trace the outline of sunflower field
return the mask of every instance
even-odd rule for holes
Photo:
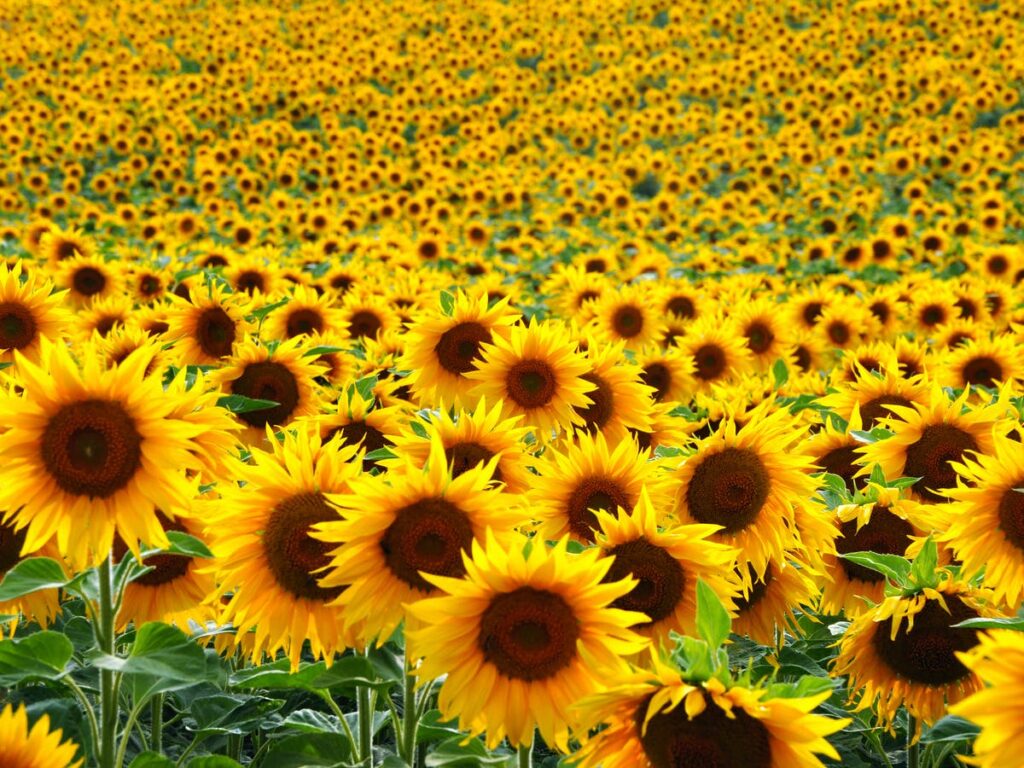
[[[1024,7],[1020,0],[128,0],[0,0],[0,768],[815,768],[1020,768],[1024,763]]]

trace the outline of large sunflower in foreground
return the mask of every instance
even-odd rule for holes
[[[418,429],[410,427],[393,439],[393,450],[399,458],[381,463],[385,465],[402,466],[408,459],[420,466],[427,464],[435,434],[441,440],[446,458],[452,467],[452,476],[456,477],[481,464],[489,466],[492,458],[497,456],[498,460],[494,467],[493,481],[503,484],[505,492],[516,494],[524,493],[535,478],[529,471],[531,461],[524,438],[530,430],[520,426],[518,418],[502,419],[500,405],[490,406],[482,399],[474,411],[460,411],[454,418],[446,409],[432,414],[429,423],[416,422]]]
[[[53,341],[59,339],[70,322],[70,316],[63,306],[64,292],[53,292],[53,284],[32,274],[25,277],[20,263],[12,269],[5,264],[0,264],[0,363],[11,362],[15,350],[33,360],[37,358],[41,337]]]
[[[340,519],[337,511],[327,499],[327,494],[347,492],[360,469],[351,460],[356,448],[341,446],[335,441],[324,444],[311,424],[295,432],[285,431],[280,439],[268,439],[269,451],[254,449],[249,462],[234,461],[231,477],[236,481],[218,485],[220,497],[205,504],[206,533],[215,559],[206,570],[215,573],[221,594],[233,593],[223,612],[223,619],[236,627],[238,637],[254,631],[252,657],[256,664],[264,653],[272,657],[282,649],[296,668],[304,643],[308,638],[313,655],[330,660],[352,643],[340,611],[332,604],[344,587],[319,585],[318,580],[329,562],[328,545],[310,535],[317,524]]]
[[[582,425],[584,420],[578,411],[593,403],[588,393],[597,387],[583,377],[591,369],[585,357],[577,351],[565,328],[553,322],[538,323],[533,319],[528,326],[512,326],[507,337],[495,336],[492,343],[483,343],[481,347],[483,358],[475,369],[464,374],[476,383],[469,393],[475,397],[484,397],[490,402],[502,402],[506,416],[522,415],[525,426],[533,427],[541,440],[549,440],[552,432],[566,430],[573,425]]]
[[[656,643],[671,644],[669,632],[696,636],[697,582],[701,580],[708,584],[729,609],[738,593],[738,581],[729,577],[736,559],[736,549],[708,540],[717,528],[711,525],[665,525],[664,516],[658,513],[644,487],[633,511],[619,508],[616,514],[598,510],[596,518],[601,530],[596,537],[596,544],[604,555],[615,559],[604,581],[613,583],[629,576],[637,581],[636,586],[612,603],[612,607],[643,613],[649,619],[633,628],[636,632],[653,639]]]
[[[815,495],[817,482],[808,475],[813,469],[812,458],[791,448],[798,427],[786,409],[767,412],[771,402],[758,407],[753,418],[740,430],[732,420],[727,420],[711,435],[697,443],[697,451],[673,473],[680,483],[676,506],[681,521],[717,525],[723,527],[713,538],[741,549],[740,559],[749,561],[755,576],[762,576],[770,558],[781,562],[782,553],[799,543],[793,528],[795,507]]]
[[[0,714],[0,752],[4,768],[77,768],[83,764],[83,759],[75,759],[78,749],[77,745],[69,741],[62,742],[62,730],[50,731],[49,715],[42,715],[30,729],[26,710],[24,704],[15,710],[9,703]]]
[[[932,391],[928,402],[911,407],[888,406],[895,416],[886,422],[894,436],[867,445],[858,450],[863,454],[861,473],[866,474],[873,464],[879,464],[888,479],[915,477],[920,479],[913,485],[914,493],[927,502],[943,502],[947,500],[943,490],[956,487],[955,463],[974,453],[989,454],[993,448],[993,433],[1006,410],[1004,405],[996,404],[965,410],[969,389],[952,402],[943,390],[936,387]],[[1007,430],[1012,422],[1006,418],[1005,425]]]
[[[219,284],[210,282],[208,285],[190,288],[187,300],[175,297],[173,308],[167,316],[168,327],[164,338],[176,340],[174,350],[185,364],[218,365],[231,355],[235,343],[240,342],[251,327],[245,317],[250,308],[248,298],[242,293],[230,293]]]
[[[854,552],[873,552],[877,554],[903,556],[914,546],[916,537],[923,538],[927,533],[927,518],[918,502],[900,497],[899,489],[876,489],[876,500],[860,504],[847,504],[839,506],[835,511],[840,533],[835,542],[836,553],[824,555],[824,563],[828,576],[823,582],[821,609],[823,613],[835,615],[844,612],[851,618],[859,615],[884,599],[886,580],[882,574],[838,556]]]
[[[816,768],[822,764],[817,754],[839,760],[838,754],[825,737],[842,729],[849,721],[812,714],[813,710],[831,695],[831,691],[803,698],[769,698],[767,690],[736,685],[727,686],[715,678],[702,683],[685,682],[678,671],[655,659],[653,671],[637,671],[614,680],[607,690],[582,699],[576,707],[586,723],[605,726],[587,740],[570,761],[581,768],[671,768],[678,766],[729,768]]]
[[[563,441],[561,445],[549,448],[535,465],[539,476],[533,477],[529,493],[532,514],[538,521],[539,536],[548,541],[558,540],[568,533],[574,540],[586,543],[594,542],[594,533],[599,527],[595,510],[613,513],[620,507],[631,511],[636,505],[645,486],[656,509],[664,510],[671,506],[672,484],[661,461],[652,460],[650,450],[641,450],[633,440],[623,440],[611,449],[602,433],[592,434],[580,432],[574,442]]]
[[[159,547],[168,543],[155,509],[171,510],[185,506],[193,491],[184,471],[202,467],[195,454],[197,426],[175,416],[176,395],[165,392],[158,378],[144,376],[147,359],[139,349],[114,368],[104,369],[98,355],[84,354],[80,369],[66,346],[43,343],[38,366],[16,353],[18,381],[23,388],[19,395],[0,398],[0,407],[8,430],[0,435],[0,458],[4,462],[5,482],[0,485],[0,509],[8,510],[5,519],[27,529],[26,550],[38,549],[55,536],[59,550],[80,570],[102,560],[111,550],[116,531],[137,556],[140,540]]]
[[[450,312],[437,308],[417,318],[406,335],[405,355],[400,359],[400,366],[411,371],[408,381],[417,397],[425,404],[440,402],[456,407],[470,407],[475,401],[465,396],[474,382],[465,376],[481,362],[481,345],[493,343],[495,334],[504,335],[518,317],[518,313],[510,308],[507,300],[502,300],[489,307],[487,294],[458,291],[454,296]]]
[[[646,619],[644,615],[611,606],[637,584],[630,578],[608,583],[604,580],[613,562],[593,549],[574,556],[567,553],[567,537],[551,548],[537,542],[525,556],[523,539],[514,540],[509,550],[489,534],[485,546],[473,540],[472,555],[465,555],[464,578],[428,577],[444,595],[407,606],[421,626],[406,633],[410,657],[422,659],[415,671],[423,683],[446,675],[438,695],[438,707],[446,721],[458,717],[460,729],[475,735],[486,731],[487,746],[493,749],[507,736],[512,745],[531,745],[536,727],[547,744],[567,752],[572,703],[600,688],[608,675],[624,669],[623,656],[641,652],[648,642],[628,628]]]
[[[957,653],[967,651],[979,643],[977,630],[952,626],[960,622],[992,613],[985,605],[985,596],[963,583],[947,578],[934,589],[925,589],[913,595],[898,595],[889,597],[854,620],[843,636],[832,674],[849,676],[849,689],[859,692],[858,711],[872,707],[884,725],[890,724],[901,706],[921,722],[930,725],[946,714],[946,707],[981,689],[983,681],[959,660]]]
[[[982,768],[1002,768],[1019,763],[1021,743],[1024,738],[1024,633],[1010,630],[995,630],[978,635],[978,646],[959,656],[960,661],[990,686],[949,708],[950,714],[969,719],[983,728],[972,744],[974,756],[966,761]]]
[[[993,599],[1015,610],[1019,606],[1024,590],[1024,493],[1019,489],[1024,488],[1024,444],[1004,437],[996,437],[992,456],[981,455],[953,466],[961,480],[955,489],[945,492],[952,502],[948,507],[949,527],[939,538],[953,549],[966,575],[971,576],[981,572],[984,585],[993,591]]]
[[[413,462],[380,476],[364,476],[351,482],[351,492],[331,495],[329,499],[339,507],[342,519],[321,524],[315,538],[332,546],[328,567],[320,583],[323,589],[344,589],[335,604],[349,626],[358,630],[362,641],[385,643],[405,616],[404,604],[412,604],[435,591],[427,575],[461,577],[465,572],[462,554],[490,528],[504,537],[512,536],[515,527],[525,522],[525,513],[490,483],[497,457],[454,478],[441,441],[435,438],[425,468]]]

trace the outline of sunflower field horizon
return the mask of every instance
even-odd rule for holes
[[[570,0],[561,4],[518,0],[0,0],[0,768],[1024,768],[1024,55],[1024,5],[1018,0]]]

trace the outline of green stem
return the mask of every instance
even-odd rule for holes
[[[114,670],[100,669],[100,719],[99,764],[100,768],[114,768],[118,718],[118,694]],[[99,622],[94,627],[94,634],[100,651],[111,656],[115,655],[115,605],[113,592],[111,558],[109,554],[98,567],[99,585]]]
[[[126,752],[132,729],[135,724],[138,717],[144,708],[144,704],[135,708],[129,713],[121,742],[116,755],[115,764],[116,768],[121,768],[125,758]]]
[[[361,763],[371,764],[372,758],[373,723],[373,708],[371,704],[371,692],[368,687],[360,686],[357,692],[357,703],[359,734],[359,757]]]
[[[917,723],[916,718],[908,714],[907,731],[906,738],[907,768],[920,768],[920,742],[915,740],[915,733],[917,729]]]
[[[229,734],[227,740],[227,752],[229,757],[237,762],[241,762],[242,740],[242,736],[239,734]]]
[[[93,707],[86,696],[84,692],[76,682],[70,676],[63,678],[63,682],[68,686],[72,693],[82,706],[87,718],[94,748],[98,747],[99,739],[99,730],[96,715]]]
[[[152,751],[162,754],[163,715],[164,697],[163,693],[157,693],[150,701],[151,725],[151,737]]]
[[[400,753],[403,758],[412,768],[416,768],[416,739],[418,724],[418,711],[415,687],[416,677],[412,674],[407,657],[405,680],[403,689],[402,736],[402,747]]]
[[[192,753],[192,751],[206,738],[201,734],[197,734],[189,744],[178,759],[175,765],[180,766],[184,765],[186,757]]]
[[[358,747],[356,740],[350,728],[343,712],[327,690],[319,690],[316,692],[338,718],[343,728],[350,743],[351,751],[353,755],[357,753]]]
[[[531,768],[532,764],[532,749],[533,745],[531,740],[531,743],[527,745],[520,745],[518,748],[518,768]]]

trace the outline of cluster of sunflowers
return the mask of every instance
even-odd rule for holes
[[[204,765],[517,765],[790,767],[845,764],[1020,766],[1014,743],[1024,732],[1024,392],[1024,58],[1024,7],[1005,0],[753,0],[539,4],[518,0],[301,2],[6,1],[0,19],[0,576],[0,610],[9,639],[0,641],[0,753],[12,768],[88,765]],[[287,687],[313,699],[277,700],[268,694]]]

